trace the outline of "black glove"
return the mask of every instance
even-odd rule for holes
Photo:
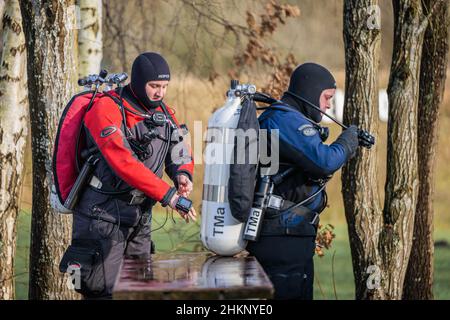
[[[350,159],[354,157],[356,153],[356,151],[359,145],[358,133],[358,129],[355,125],[351,125],[344,131],[343,131],[333,144],[336,143],[343,145],[346,150],[348,156],[347,159]]]
[[[358,133],[359,145],[368,149],[372,149],[371,148],[375,143],[375,137],[373,136],[368,132],[364,130],[358,129]]]

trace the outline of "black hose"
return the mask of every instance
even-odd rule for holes
[[[329,115],[318,107],[306,99],[289,91],[286,91],[287,94],[293,96],[293,97],[298,99],[307,104],[314,109],[326,116],[334,122],[340,126],[344,129],[348,129],[348,127],[333,117]]]
[[[76,145],[75,149],[76,165],[77,171],[79,174],[80,170],[80,165],[78,157],[79,147],[81,136],[82,131],[84,128],[83,124],[81,124],[81,125],[78,132]],[[92,108],[95,97],[98,92],[99,87],[98,84],[95,88],[95,91],[94,89],[93,94],[89,103],[86,110],[86,113]]]
[[[315,197],[325,189],[326,185],[326,183],[319,188],[319,190],[314,193],[310,196],[304,200],[287,208],[280,212],[280,213],[284,213],[285,212],[296,208],[308,202]]]

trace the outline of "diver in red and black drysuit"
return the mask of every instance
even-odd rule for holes
[[[73,265],[81,271],[80,288],[75,289],[86,298],[111,298],[114,283],[118,274],[121,263],[125,255],[139,256],[149,254],[151,250],[151,228],[152,208],[157,202],[177,210],[177,203],[182,197],[188,197],[192,189],[193,173],[194,165],[189,148],[183,139],[187,127],[180,126],[175,116],[175,111],[164,104],[163,100],[170,78],[169,66],[162,56],[151,51],[138,56],[132,65],[131,83],[124,87],[122,91],[110,91],[93,105],[84,118],[87,150],[94,150],[98,155],[98,161],[88,187],[82,193],[73,215],[72,243],[61,260],[62,270]],[[186,221],[195,220],[196,214],[193,208],[186,214],[179,212]],[[174,188],[161,179],[164,167],[166,172],[174,183]]]

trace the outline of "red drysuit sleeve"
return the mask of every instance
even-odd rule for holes
[[[122,116],[119,108],[113,100],[105,98],[99,100],[85,116],[85,126],[89,132],[107,163],[117,176],[131,186],[143,192],[149,197],[157,201],[162,201],[171,188],[168,184],[156,175],[141,162],[133,156],[130,146],[121,129],[122,121]]]

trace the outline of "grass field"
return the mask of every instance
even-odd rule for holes
[[[326,251],[324,257],[315,256],[315,299],[354,299],[354,286],[350,251],[346,227],[343,223],[335,228],[336,237],[330,250]],[[166,213],[159,213],[154,215],[153,229],[155,229],[164,224],[163,228],[155,231],[152,235],[158,252],[173,251],[186,251],[201,250],[201,244],[199,240],[199,223],[186,224],[179,218],[174,215],[174,220],[169,216],[166,221]],[[28,285],[28,262],[30,226],[30,213],[21,212],[19,222],[18,249],[16,259],[16,299],[27,299]],[[435,252],[435,280],[434,289],[435,299],[450,299],[450,247],[436,247]],[[435,233],[436,240],[450,240],[450,234],[445,230],[437,229]]]
[[[337,236],[333,243],[333,247],[327,251],[324,257],[315,256],[315,292],[314,290],[315,299],[354,299],[354,284],[350,250],[346,227],[345,225],[338,225],[335,230]],[[434,261],[435,265],[434,284],[433,288],[435,299],[441,299],[450,300],[450,247],[446,247],[436,247]],[[447,231],[438,229],[435,234],[435,239],[446,240],[450,238]],[[336,295],[334,291],[334,286],[336,289]],[[333,254],[334,256],[334,265],[333,262]]]

